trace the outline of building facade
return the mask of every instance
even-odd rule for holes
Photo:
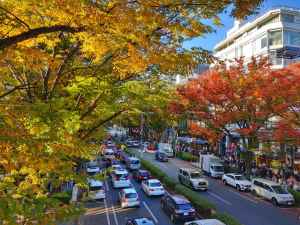
[[[246,63],[250,61],[252,57],[264,56],[269,58],[272,64],[274,69],[279,69],[300,60],[300,9],[285,7],[277,7],[261,15],[249,22],[235,21],[233,28],[228,31],[225,39],[217,44],[214,49],[214,54],[218,59],[225,60],[232,60],[236,58],[244,57]]]

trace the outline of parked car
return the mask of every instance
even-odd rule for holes
[[[189,168],[181,168],[179,169],[178,178],[180,183],[189,187],[195,190],[201,190],[206,191],[208,188],[208,182],[201,174],[198,170]]]
[[[149,172],[146,170],[140,170],[142,169],[139,170],[134,172],[133,174],[133,178],[140,182],[144,180],[150,179],[151,177],[150,172]]]
[[[90,176],[92,176],[98,173],[100,173],[101,170],[99,166],[89,165],[88,165],[86,169],[87,174]]]
[[[134,219],[129,219],[126,223],[126,225],[155,225],[153,221],[151,219],[147,218],[138,218]]]
[[[133,188],[124,188],[126,189],[122,189],[119,193],[119,199],[121,206],[121,208],[132,207],[139,207],[140,205],[140,203],[138,195],[135,189]]]
[[[222,180],[225,185],[229,185],[235,187],[237,190],[242,191],[250,191],[251,189],[251,182],[244,177],[243,175],[239,174],[231,173],[227,173],[229,174],[225,174],[222,176]]]
[[[157,151],[155,154],[156,161],[157,160],[161,162],[168,162],[168,156],[165,152],[161,152]]]
[[[129,179],[129,175],[127,171],[126,170],[124,171],[116,171],[111,175],[112,179],[112,186],[115,188],[123,188],[130,187],[131,185],[131,183]]]
[[[157,196],[164,195],[165,193],[164,187],[162,185],[160,181],[156,179],[147,179],[149,180],[144,180],[142,183],[142,188],[145,193],[149,196]]]
[[[176,223],[180,221],[184,222],[187,221],[195,220],[196,214],[196,212],[189,201],[184,197],[180,195],[172,195],[168,194],[164,196],[163,196],[161,200],[161,205],[162,209],[166,212],[166,214],[170,216],[172,223]]]
[[[93,179],[89,179],[88,182],[89,186],[88,193],[89,198],[96,200],[104,199],[105,197],[105,192],[103,182]]]
[[[127,157],[126,159],[125,157],[125,161],[126,167],[130,170],[137,170],[141,167],[140,160],[138,158],[134,157]]]
[[[272,181],[260,178],[256,178],[252,180],[252,184],[251,189],[253,193],[266,199],[271,201],[274,205],[292,205],[296,202],[295,201],[294,197],[284,188],[279,184]]]
[[[197,220],[184,223],[184,225],[227,225],[222,222],[216,219],[204,219],[202,220]]]

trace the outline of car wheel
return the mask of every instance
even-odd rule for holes
[[[257,192],[255,191],[257,190],[252,190],[251,192],[254,196],[258,196]]]
[[[272,200],[271,200],[273,205],[276,206],[278,206],[278,202],[277,202],[276,198],[272,198]]]
[[[224,185],[227,185],[227,181],[224,179],[223,181]]]
[[[176,224],[176,220],[174,215],[172,213],[170,217],[170,218],[172,222],[172,223]]]
[[[236,185],[236,189],[239,191],[241,191],[241,189],[239,185]]]

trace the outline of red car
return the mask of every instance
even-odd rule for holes
[[[137,170],[139,171],[135,171],[133,174],[133,178],[139,182],[142,182],[140,181],[146,180],[151,178],[150,172],[149,172],[146,170]]]

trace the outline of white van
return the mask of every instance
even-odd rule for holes
[[[136,170],[140,169],[141,165],[140,164],[140,160],[138,158],[134,157],[128,157],[126,160],[126,167],[130,170]]]
[[[251,189],[253,193],[266,199],[271,201],[275,205],[292,205],[296,202],[295,201],[292,195],[285,189],[279,184],[272,181],[260,178],[256,178],[252,180],[252,184]]]
[[[126,170],[122,171],[123,170],[118,170],[113,173],[112,174],[112,184],[113,188],[122,188],[131,187],[131,181],[130,183],[128,172]]]
[[[89,198],[94,199],[92,200],[97,200],[104,199],[105,197],[105,192],[103,182],[93,179],[88,180],[89,186],[88,194]]]

